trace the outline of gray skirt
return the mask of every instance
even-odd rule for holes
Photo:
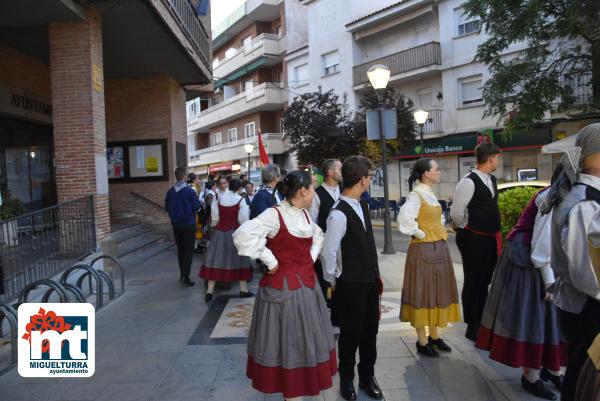
[[[232,235],[235,230],[223,231],[215,229],[213,232],[210,244],[207,252],[205,261],[199,273],[200,277],[206,280],[223,281],[246,281],[252,279],[252,271],[249,258],[244,256],[240,256],[237,249],[234,244]]]
[[[331,353],[336,347],[328,310],[323,295],[318,287],[312,288],[302,286],[296,290],[279,290],[269,287],[260,287],[256,297],[248,340],[248,355],[253,358],[254,362],[266,367],[282,367],[286,369],[313,367],[330,359]]]

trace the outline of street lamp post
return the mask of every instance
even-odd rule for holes
[[[393,247],[389,205],[388,183],[387,166],[387,153],[384,129],[384,125],[383,92],[387,86],[390,76],[390,72],[389,68],[383,65],[374,65],[368,70],[367,75],[372,86],[376,91],[379,103],[380,137],[382,155],[383,173],[384,199],[384,245],[383,254],[395,254],[396,252]]]
[[[254,149],[254,145],[250,143],[248,143],[244,145],[244,149],[248,155],[247,165],[248,179],[249,181],[250,179],[250,171],[251,155]]]
[[[418,110],[413,113],[414,118],[420,129],[420,137],[421,157],[423,157],[424,153],[424,140],[423,135],[424,125],[426,122],[428,118],[428,111],[422,110]]]

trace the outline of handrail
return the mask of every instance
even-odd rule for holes
[[[165,211],[165,209],[163,205],[161,205],[158,203],[134,191],[130,191],[130,193],[138,198],[139,198],[159,208],[164,211]]]
[[[208,65],[209,55],[209,51],[208,34],[200,20],[198,18],[189,0],[162,0],[163,3],[169,10],[174,19],[178,22],[182,31],[191,43],[196,49],[198,53]]]

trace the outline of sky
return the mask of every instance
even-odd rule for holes
[[[245,2],[247,0],[211,0],[211,24],[213,29],[229,15]]]

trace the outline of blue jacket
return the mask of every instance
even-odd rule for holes
[[[254,196],[254,197],[250,205],[250,219],[254,218],[270,207],[277,205],[277,199],[274,197],[279,195],[277,192],[273,193],[265,188],[260,188]]]
[[[196,214],[201,205],[200,201],[194,190],[190,186],[185,186],[177,190],[177,185],[170,189],[167,193],[165,201],[165,208],[167,211],[174,227],[179,228],[194,226],[196,223]]]

